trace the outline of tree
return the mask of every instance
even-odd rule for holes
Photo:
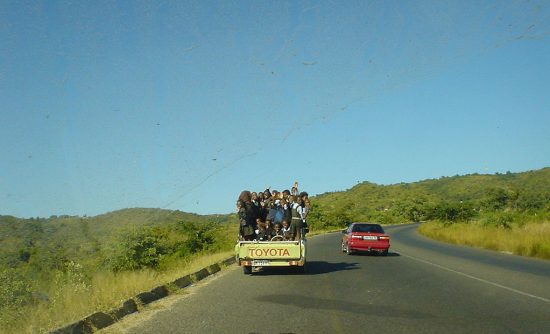
[[[111,268],[116,271],[141,269],[146,267],[153,268],[157,268],[160,262],[161,257],[167,252],[163,244],[161,235],[155,234],[153,230],[148,228],[145,228],[137,231],[131,231],[124,236],[117,254],[111,261]]]

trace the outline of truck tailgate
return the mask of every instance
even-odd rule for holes
[[[244,260],[266,259],[267,260],[283,260],[300,259],[302,250],[301,247],[300,242],[296,241],[277,241],[275,242],[240,242],[238,250],[238,258]]]

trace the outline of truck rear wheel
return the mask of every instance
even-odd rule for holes
[[[248,275],[252,274],[252,266],[243,266],[243,273]]]

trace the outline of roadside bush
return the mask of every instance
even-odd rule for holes
[[[406,222],[409,222],[409,220],[405,221],[404,222],[402,217],[397,217],[393,215],[386,213],[382,213],[378,218],[373,220],[373,222],[376,222],[382,224],[398,224]]]
[[[514,215],[511,213],[501,212],[496,213],[492,214],[486,216],[480,220],[482,226],[487,227],[494,227],[507,229],[511,229],[511,226],[514,221]]]
[[[205,224],[200,224],[185,222],[180,222],[178,228],[181,231],[187,235],[187,240],[183,243],[179,245],[177,252],[182,257],[210,249],[216,242],[216,234],[217,224],[213,223]]]
[[[528,211],[535,211],[550,207],[550,194],[536,193],[520,193],[516,202],[516,205],[519,210]]]
[[[394,214],[404,219],[408,222],[416,222],[420,221],[426,217],[426,206],[422,200],[416,199],[408,199],[406,200],[399,200],[392,204],[392,210]]]
[[[53,288],[52,295],[52,302],[57,303],[64,297],[65,291],[68,290],[75,294],[81,292],[85,292],[90,286],[90,279],[85,275],[83,266],[76,262],[72,261],[68,261],[63,264],[62,270],[57,270],[54,275],[52,287]]]
[[[30,282],[26,280],[24,276],[17,270],[12,268],[10,268],[0,271],[0,309],[8,308],[12,309],[17,308],[31,301],[32,299],[32,287]]]
[[[461,222],[469,221],[477,215],[476,211],[474,209],[472,204],[468,202],[442,202],[432,207],[427,216],[430,220],[438,220],[448,224],[450,223]]]
[[[501,210],[508,206],[517,201],[519,195],[518,192],[509,189],[499,188],[490,188],[485,191],[485,195],[481,202],[482,206],[486,209],[493,210]]]
[[[168,264],[180,258],[184,258],[199,253],[226,249],[230,243],[234,246],[235,233],[228,235],[230,228],[219,223],[195,223],[182,221],[168,226],[153,228],[143,228],[139,230],[126,232],[120,239],[119,246],[113,250],[113,255],[107,259],[108,267],[114,272],[136,270],[147,268],[158,270],[164,270]]]
[[[329,213],[328,218],[328,226],[332,227],[343,228],[347,226],[353,222],[353,219],[349,213],[343,210],[338,210],[333,212]]]
[[[311,230],[323,230],[327,228],[328,222],[328,216],[327,218],[324,212],[317,204],[313,203],[311,212],[308,215],[308,224]]]
[[[311,230],[327,230],[339,228],[343,228],[347,226],[353,222],[353,218],[346,210],[342,208],[335,210],[331,210],[327,212],[323,210],[314,204],[312,209],[308,216],[308,224]]]
[[[119,248],[115,251],[115,255],[109,259],[109,266],[114,271],[134,270],[146,268],[157,268],[160,262],[161,257],[166,253],[166,248],[163,241],[162,235],[156,234],[154,230],[147,228],[131,231],[123,235]]]

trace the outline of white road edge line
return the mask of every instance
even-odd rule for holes
[[[550,303],[550,299],[548,299],[531,294],[512,288],[496,283],[480,278],[443,266],[437,264],[432,262],[401,253],[401,252],[397,251],[400,255],[420,262],[434,266],[459,275],[491,285],[513,292],[529,297],[540,300],[547,303]]]

